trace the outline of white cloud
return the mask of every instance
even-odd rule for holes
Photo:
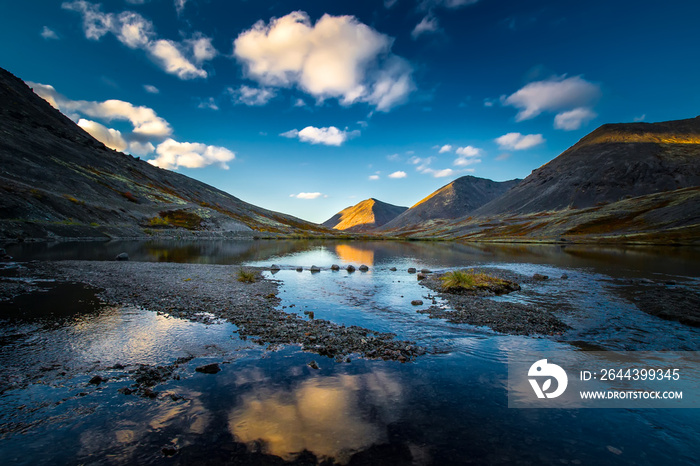
[[[312,144],[322,144],[332,146],[340,146],[349,138],[359,135],[361,133],[356,130],[351,132],[340,130],[333,126],[320,128],[309,126],[301,130],[294,129],[280,134],[281,136],[289,138],[297,138],[303,142],[308,142]]]
[[[256,88],[244,85],[243,85],[238,89],[228,88],[227,91],[232,97],[234,103],[250,106],[263,106],[276,96],[276,92],[272,89],[266,88]]]
[[[194,34],[192,38],[179,42],[157,38],[153,23],[137,13],[128,11],[118,14],[102,12],[99,4],[93,4],[84,0],[62,3],[64,9],[79,12],[83,17],[83,26],[86,37],[92,40],[98,40],[108,33],[115,35],[118,40],[129,48],[144,50],[155,63],[168,73],[175,75],[184,80],[200,78],[205,78],[209,75],[201,66],[204,62],[212,59],[218,53],[212,45],[211,40],[199,33]]]
[[[133,133],[146,137],[167,137],[172,133],[172,129],[167,121],[157,115],[155,111],[145,106],[135,106],[131,103],[119,100],[108,100],[103,102],[89,101],[77,101],[71,100],[58,93],[52,86],[29,82],[27,84],[33,87],[35,93],[46,100],[53,106],[69,116],[75,116],[76,113],[108,121],[118,120],[130,122],[134,128]]]
[[[634,116],[634,121],[637,122],[641,122],[645,120],[646,118],[646,114],[642,114],[642,115],[635,117]]]
[[[156,150],[157,158],[147,161],[157,167],[168,169],[176,169],[180,167],[193,168],[199,168],[214,164],[218,165],[224,169],[229,169],[227,163],[235,158],[235,154],[231,151],[223,147],[207,145],[200,143],[178,142],[169,138],[157,146]]]
[[[554,127],[557,129],[567,130],[567,131],[580,129],[579,128],[584,124],[597,117],[597,114],[588,108],[577,108],[572,110],[563,112],[556,115],[554,121]]]
[[[108,128],[101,124],[94,121],[84,119],[80,119],[77,124],[93,137],[109,148],[119,151],[123,151],[129,146],[120,131],[110,128]]]
[[[451,152],[454,146],[447,144],[440,147],[439,152],[440,153],[444,153]]]
[[[311,200],[316,199],[324,195],[323,194],[319,192],[301,192],[297,194],[291,194],[290,197],[292,197],[300,199]]]
[[[480,158],[476,158],[484,152],[480,149],[472,146],[458,147],[455,152],[459,156],[454,160],[453,165],[462,167],[471,165],[482,162]]]
[[[508,133],[494,140],[502,149],[515,150],[526,150],[544,143],[546,141],[541,134],[534,134],[526,135],[516,132]]]
[[[543,112],[551,112],[558,113],[559,120],[565,120],[564,124],[575,125],[576,119],[566,115],[566,114],[577,109],[580,115],[583,110],[590,112],[586,116],[595,115],[590,109],[600,97],[601,93],[599,86],[588,81],[579,76],[567,78],[566,75],[552,77],[547,80],[533,82],[528,84],[510,96],[502,98],[502,104],[520,109],[515,121],[522,121],[534,118]],[[566,129],[557,125],[555,121],[555,128]],[[583,122],[586,118],[578,120]]]
[[[397,179],[406,178],[407,176],[406,172],[402,171],[398,171],[391,173],[388,177],[393,179]]]
[[[143,86],[147,93],[157,94],[160,92],[158,88],[152,85],[148,85],[148,84]]]
[[[470,146],[461,147],[457,148],[455,152],[459,155],[463,157],[475,157],[479,155],[482,151],[481,149],[468,145]]]
[[[430,33],[435,32],[439,30],[439,24],[438,19],[430,15],[423,18],[414,28],[411,33],[411,37],[415,40],[421,35],[425,33]]]
[[[392,161],[397,161],[401,159],[401,157],[398,153],[394,153],[386,156],[387,160]]]
[[[174,3],[177,14],[180,15],[184,10],[187,0],[174,0]]]
[[[207,98],[209,99],[203,100],[198,104],[198,108],[203,109],[208,109],[216,111],[220,109],[219,108],[214,98],[212,97]]]
[[[380,111],[387,111],[405,101],[414,88],[411,66],[403,59],[391,53],[393,39],[360,22],[354,16],[333,16],[326,14],[313,25],[305,12],[297,11],[280,18],[272,18],[268,24],[261,21],[239,35],[234,42],[234,56],[243,63],[248,76],[264,86],[285,87],[296,86],[318,99],[337,98],[343,106],[359,102],[367,102]]]
[[[370,180],[379,180],[380,178],[380,176],[378,175],[371,175],[367,178]]]
[[[40,34],[44,39],[49,40],[57,40],[60,38],[59,37],[55,31],[46,26],[44,26]]]
[[[138,141],[133,141],[129,143],[129,147],[128,152],[134,155],[143,156],[149,155],[155,151],[155,146],[151,142],[147,142],[143,143]]]
[[[306,102],[302,99],[301,98],[297,98],[295,101],[293,106],[298,108],[305,107],[307,106]]]
[[[441,170],[426,168],[420,172],[424,174],[429,174],[436,178],[439,178],[453,176],[457,173],[455,170],[447,168],[448,169],[439,169]]]

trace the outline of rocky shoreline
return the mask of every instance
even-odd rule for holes
[[[35,262],[22,265],[21,274],[27,277],[85,284],[103,290],[97,295],[108,304],[136,306],[175,317],[206,323],[220,318],[236,325],[240,337],[268,346],[299,344],[304,350],[341,361],[349,360],[350,354],[368,358],[407,362],[424,353],[425,349],[410,341],[396,340],[394,334],[379,332],[356,326],[339,325],[329,321],[287,313],[279,309],[279,281],[261,277],[253,283],[241,283],[235,278],[241,267],[223,265],[104,261],[61,261],[57,262]],[[0,294],[16,293],[20,291],[15,283],[8,284],[9,288]],[[244,267],[245,271],[259,274],[263,269]],[[31,291],[29,282],[26,291]]]

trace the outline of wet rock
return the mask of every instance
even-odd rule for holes
[[[432,273],[432,271],[428,269],[424,268],[423,270],[422,268],[420,272],[424,274],[428,274]]]
[[[355,271],[356,270],[354,266],[350,265],[349,264],[346,268],[347,272],[351,273]]]
[[[428,277],[427,276],[427,275],[421,272],[417,274],[417,278],[418,280],[422,280]]]
[[[561,279],[565,279],[564,280],[569,278],[567,274],[565,273],[561,275]]]
[[[340,270],[340,269],[339,265],[335,264],[331,265],[331,270],[336,271]]]
[[[409,268],[408,269],[408,273],[416,273],[417,269],[416,271],[416,268],[411,268],[413,267]]]
[[[369,267],[363,264],[364,265],[360,265],[359,269],[361,272],[365,272],[369,270]]]
[[[106,381],[106,379],[103,379],[101,376],[97,375],[90,379],[89,384],[98,385]]]
[[[415,306],[419,306],[424,304],[422,300],[413,300],[412,299],[411,304]]]
[[[164,456],[168,457],[173,456],[178,453],[178,449],[174,446],[170,446],[170,445],[162,448],[161,452],[162,452]]]
[[[303,267],[297,267],[296,270],[298,272],[303,272]]]
[[[218,363],[213,363],[205,365],[196,368],[195,370],[198,372],[209,374],[215,374],[221,371],[220,367]]]
[[[311,368],[316,370],[320,369],[320,368],[317,363],[313,360],[306,364]]]
[[[118,254],[115,259],[117,261],[128,261],[129,259],[129,257],[127,253],[125,252],[121,252],[123,253]]]
[[[273,271],[277,271],[281,270],[280,266],[275,264],[273,264],[270,266],[270,270]]]
[[[135,391],[128,387],[123,387],[119,389],[118,392],[123,394],[126,395],[131,395]]]
[[[398,270],[397,269],[396,267],[395,267],[391,267],[389,270],[393,272]]]
[[[315,315],[314,311],[304,311],[304,314],[308,316],[310,319],[314,319]]]
[[[549,277],[547,275],[543,275],[538,273],[535,273],[532,277],[532,279],[537,280],[547,280]]]
[[[146,388],[142,390],[141,394],[143,397],[153,399],[157,398],[158,394],[158,392],[154,391],[149,388]]]
[[[312,265],[309,270],[310,270],[311,273],[318,273],[322,270],[320,268],[314,265]]]

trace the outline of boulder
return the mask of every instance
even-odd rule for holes
[[[561,279],[567,279],[569,278],[567,274],[565,273],[561,275]]]
[[[424,304],[422,300],[412,300],[411,303],[412,305],[417,306],[422,305]]]
[[[310,270],[311,273],[318,273],[322,270],[320,268],[314,265],[312,265],[309,270]]]
[[[369,270],[369,267],[363,264],[359,266],[359,270],[362,272],[365,272]]]
[[[280,266],[275,264],[273,264],[270,266],[270,270],[273,271],[277,271],[281,270]]]
[[[128,261],[129,259],[129,257],[127,253],[125,252],[121,252],[123,253],[118,254],[115,259],[117,261]]]
[[[423,270],[422,268],[420,272],[424,274],[428,274],[432,273],[432,271],[428,269],[424,268]]]
[[[428,277],[427,276],[427,275],[421,272],[417,274],[417,280],[422,280]]]
[[[408,268],[408,273],[416,273],[416,268],[410,267],[412,268]]]
[[[340,270],[340,269],[339,265],[335,264],[331,265],[331,270],[336,271]]]
[[[298,272],[303,272],[303,267],[297,267],[296,270]]]
[[[546,280],[549,278],[548,276],[537,273],[536,273],[531,277],[535,280]]]
[[[398,270],[397,269],[396,267],[395,267],[391,267],[389,270],[393,272]]]
[[[215,363],[210,363],[212,364],[209,364],[198,367],[195,369],[197,372],[209,374],[215,374],[221,371],[219,364]]]
[[[346,269],[347,271],[347,272],[351,273],[355,271],[356,270],[354,266],[350,265],[348,265]]]

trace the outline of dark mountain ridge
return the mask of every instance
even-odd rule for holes
[[[420,201],[403,213],[382,227],[382,231],[394,230],[416,226],[428,221],[442,219],[454,219],[471,214],[475,210],[492,200],[497,198],[519,183],[520,179],[498,182],[472,176],[463,176],[447,184]]]
[[[258,231],[274,234],[297,234],[312,231],[328,233],[326,228],[288,215],[261,208],[245,202],[225,192],[176,172],[158,168],[137,158],[109,149],[33,92],[23,81],[0,68],[0,238],[10,239],[143,237],[169,230],[188,231],[195,235],[219,234]]]

